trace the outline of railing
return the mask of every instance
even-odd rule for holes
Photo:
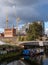
[[[19,45],[35,45],[44,46],[48,46],[48,41],[25,41],[23,42],[18,42]]]

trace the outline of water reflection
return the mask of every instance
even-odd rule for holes
[[[16,60],[8,62],[7,61],[0,64],[1,65],[23,65],[25,64],[20,64],[20,61],[19,60]],[[48,65],[48,58],[47,58],[43,60],[43,65]]]
[[[17,65],[18,61],[13,61],[9,63],[5,62],[4,62],[0,65]]]
[[[18,65],[19,62],[17,61],[13,61],[9,63],[5,62],[4,62],[1,64],[0,65]],[[43,61],[43,65],[48,65],[48,58]],[[20,65],[20,64],[19,63],[19,65]]]
[[[7,65],[7,62],[4,62],[0,65]]]
[[[43,65],[48,65],[48,58],[43,61]]]
[[[13,61],[15,62],[8,63],[7,65],[17,65],[18,61]]]

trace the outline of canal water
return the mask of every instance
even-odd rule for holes
[[[48,58],[43,61],[43,65],[48,65]]]
[[[1,65],[18,65],[18,61],[14,61],[7,63],[8,62],[4,62],[0,64]]]
[[[7,63],[9,62],[4,62],[0,64],[1,65],[26,65],[23,61],[19,60],[16,60],[11,62]]]
[[[1,65],[26,65],[23,61],[14,59],[14,60],[9,59],[1,63],[0,64]],[[45,53],[42,57],[41,55],[42,59],[42,65],[48,65],[48,56],[45,55]],[[41,57],[37,58],[40,59],[40,58]],[[33,59],[33,58],[32,57],[32,59]],[[30,64],[29,63],[29,65],[30,65]]]
[[[20,64],[20,62],[16,60],[8,63],[6,62],[1,63],[0,65],[24,65],[24,64]],[[43,65],[48,65],[48,58],[44,60],[43,61]],[[27,64],[25,64],[25,65],[26,65]]]

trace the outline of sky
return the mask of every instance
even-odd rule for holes
[[[46,22],[45,23],[45,33],[48,34],[48,21]]]
[[[5,29],[6,26],[6,16],[8,16],[8,21],[9,19],[8,26],[11,27],[14,25],[16,28],[16,20],[19,16],[20,19],[19,26],[21,26],[26,23],[29,22],[31,22],[35,20],[43,20],[44,21],[46,26],[45,27],[46,30],[48,27],[47,26],[48,24],[45,22],[48,22],[48,0],[0,0],[0,30],[2,33],[4,27]]]

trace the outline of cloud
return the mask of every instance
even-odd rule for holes
[[[48,28],[45,29],[45,34],[47,34],[48,36]]]
[[[0,28],[0,33],[4,32],[4,29],[2,28]]]
[[[9,27],[12,27],[13,23],[16,27],[16,18],[19,17],[21,18],[21,22],[19,23],[20,25],[26,22],[28,22],[34,20],[43,20],[41,19],[46,20],[47,20],[46,15],[48,18],[48,0],[0,0],[0,28],[5,28],[6,22],[6,15],[8,15],[9,23]]]

